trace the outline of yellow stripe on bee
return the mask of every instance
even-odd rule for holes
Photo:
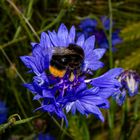
[[[65,75],[66,71],[67,70],[59,70],[56,68],[52,66],[49,66],[49,70],[51,74],[55,77],[60,77],[61,78]]]

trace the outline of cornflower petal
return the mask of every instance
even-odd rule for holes
[[[83,34],[82,35],[78,37],[76,44],[79,46],[83,46],[85,39],[85,38]]]
[[[122,92],[116,92],[116,93],[112,95],[113,99],[115,99],[116,103],[120,106],[123,104],[126,98],[126,90],[123,89]]]
[[[68,42],[67,47],[68,45],[68,44],[75,43],[75,28],[76,27],[72,26],[69,33],[68,40]]]
[[[94,49],[93,52],[93,58],[96,60],[98,60],[102,58],[106,51],[106,49]]]
[[[84,67],[84,71],[87,71],[88,68],[92,70],[98,70],[98,69],[103,67],[105,65],[103,63],[99,61],[94,61],[96,62],[92,61],[86,61],[85,59]]]
[[[88,89],[83,85],[85,84],[81,84],[74,93],[74,91],[71,91],[71,95],[73,92],[73,96],[69,95],[71,96],[66,96],[64,100],[65,100],[66,106],[65,104],[66,112],[69,112],[71,109],[72,114],[75,114],[77,109],[81,114],[88,116],[86,115],[90,114],[93,114],[98,118],[103,121],[104,121],[104,119],[101,112],[100,113],[99,107],[102,108],[109,108],[109,104],[107,100],[98,95],[99,88],[98,90],[98,88],[94,88]]]
[[[45,49],[51,48],[52,46],[49,36],[44,32],[41,33],[40,46],[43,47]]]
[[[121,85],[116,78],[118,78],[116,77],[120,75],[119,74],[124,70],[121,68],[116,68],[112,69],[107,72],[101,76],[97,78],[92,79],[91,83],[93,86],[104,87],[102,88],[109,87],[121,87]]]
[[[57,37],[58,35],[59,45],[60,46],[66,46],[67,44],[68,31],[65,25],[63,24],[61,24],[58,30]]]
[[[90,51],[94,49],[95,40],[95,36],[94,35],[85,40],[84,45],[83,43],[82,47],[84,50],[86,52]]]
[[[57,35],[55,31],[52,32],[48,31],[49,36],[52,42],[55,47],[58,46],[59,46],[59,41]]]
[[[42,67],[41,69],[42,65],[40,65],[40,61],[35,60],[38,58],[31,56],[21,56],[20,58],[22,61],[26,66],[26,67],[31,69],[36,75],[40,75],[40,72],[41,74],[43,70]]]

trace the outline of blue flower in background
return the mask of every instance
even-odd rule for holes
[[[131,70],[126,70],[122,72],[118,78],[118,79],[120,82],[122,86],[122,91],[120,92],[115,93],[113,96],[116,101],[119,105],[122,105],[124,102],[127,94],[127,92],[129,96],[133,96],[137,94],[138,92],[138,90],[140,82],[140,76],[135,71]]]
[[[82,34],[83,33],[84,34],[86,38],[94,34],[92,33],[94,32],[96,28],[98,23],[96,22],[98,21],[88,18],[83,20],[82,21],[79,26],[79,29],[83,32],[78,33],[78,36]]]
[[[89,29],[93,29],[92,28],[97,26],[97,21],[95,20],[93,20],[89,18],[85,19],[84,18],[83,22],[80,22],[82,23],[78,26],[82,29],[86,29],[85,30],[89,28]]]
[[[84,34],[86,38],[92,35],[95,35],[96,40],[99,47],[102,48],[108,49],[109,47],[108,41],[105,31],[107,32],[109,30],[110,26],[110,22],[109,18],[105,17],[107,16],[103,16],[102,15],[101,20],[104,30],[97,27],[98,24],[96,20],[87,18],[88,19],[86,19],[82,21],[81,22],[79,26],[80,31],[78,35],[82,34],[82,33]],[[121,37],[119,35],[119,30],[117,30],[113,32],[112,35],[112,45],[113,47],[118,44],[120,44],[122,41]]]
[[[109,30],[110,28],[110,19],[106,16],[102,16],[101,19],[101,21],[105,30]],[[113,24],[114,24],[114,23],[113,22]]]
[[[41,132],[42,133],[40,133],[33,139],[36,140],[55,140],[55,138],[48,133],[45,134]]]
[[[4,102],[0,101],[0,124],[4,123],[7,119],[7,113],[8,111],[6,107]]]
[[[26,66],[30,71],[35,74],[33,78],[32,82],[23,85],[27,88],[35,95],[33,100],[37,100],[41,99],[41,106],[35,110],[40,109],[51,114],[51,115],[55,114],[59,117],[65,119],[66,123],[68,123],[64,109],[67,113],[71,111],[73,115],[77,111],[84,115],[93,114],[102,121],[104,121],[104,118],[99,108],[109,109],[109,103],[107,99],[115,92],[119,90],[120,84],[116,78],[122,72],[122,68],[117,68],[113,69],[101,76],[96,78],[87,79],[86,75],[89,73],[92,74],[92,71],[95,71],[103,67],[103,63],[100,60],[105,52],[105,49],[94,49],[95,36],[91,36],[85,40],[85,37],[82,33],[76,40],[76,34],[74,25],[71,28],[69,32],[65,25],[61,24],[58,30],[58,32],[54,31],[48,31],[48,34],[43,32],[41,35],[40,43],[31,43],[33,48],[31,56],[22,56],[21,59]],[[61,66],[60,69],[56,66],[58,65]],[[79,49],[81,53],[75,52],[77,51],[79,52]],[[65,69],[62,67],[67,66]],[[73,65],[75,66],[73,70]],[[68,54],[65,52],[69,52]],[[79,61],[79,63],[76,62]]]

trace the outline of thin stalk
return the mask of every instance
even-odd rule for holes
[[[38,115],[28,118],[16,121],[17,122],[11,123],[13,122],[8,122],[4,124],[0,125],[0,132],[1,134],[4,130],[5,132],[5,129],[9,128],[9,127],[18,125],[30,122],[30,121],[39,117],[41,116],[39,115]]]
[[[11,67],[13,64],[12,62],[6,53],[0,45],[0,51],[1,49],[2,53],[9,63]],[[24,79],[19,72],[15,66],[14,69],[16,73],[23,83],[26,83]]]
[[[47,30],[53,26],[60,21],[63,16],[65,15],[66,11],[65,9],[62,9],[58,15],[55,20],[54,20],[49,24],[42,29],[37,32],[37,34],[39,34],[44,31]],[[10,41],[9,42],[4,44],[0,46],[0,48],[4,48],[16,43],[17,43],[26,39],[27,39],[27,36],[23,36],[21,37],[20,37],[16,39],[14,39]],[[33,36],[32,34],[31,36]]]
[[[13,44],[17,43],[26,39],[27,39],[27,36],[21,36],[23,37],[16,38],[0,46],[0,48],[4,49],[5,48],[12,45]]]
[[[139,111],[140,97],[137,97],[136,100],[134,107],[134,114],[133,123],[130,127],[128,134],[128,137],[130,137],[133,132],[134,128],[135,130],[136,125],[138,125],[138,121],[140,120]],[[138,95],[137,94],[137,96],[138,96]]]
[[[14,93],[14,95],[21,110],[21,111],[25,118],[27,118],[27,116],[25,112],[19,99],[19,97],[17,91],[14,90],[16,89],[13,89]],[[8,56],[2,48],[0,46],[0,49],[7,60],[12,67],[13,64],[11,60],[10,60]],[[14,67],[14,69],[16,73],[19,77],[23,83],[26,83],[22,76],[21,75],[18,71],[16,67]],[[33,127],[29,124],[28,124],[31,129]],[[11,85],[11,87],[12,87],[12,86]]]
[[[114,131],[113,133],[114,125],[114,110],[115,106],[114,108],[115,104],[113,100],[112,99],[110,104],[111,104],[110,106],[110,110],[108,110],[108,116],[109,130],[109,139],[112,140],[114,139]]]
[[[13,38],[13,40],[17,38],[20,33],[22,28],[21,27],[20,25],[17,29]]]
[[[21,110],[21,111],[25,118],[27,118],[27,116],[24,110],[20,101],[18,97],[18,93],[15,91],[14,90],[14,94],[18,104]],[[0,49],[7,60],[10,64],[12,67],[13,64],[11,60],[10,60],[8,56],[2,48],[0,46]],[[16,68],[15,66],[14,69],[16,73],[19,77],[23,83],[26,83],[22,76],[21,75]],[[32,128],[30,124],[29,123],[30,128]],[[12,87],[12,86],[11,85],[11,87]]]
[[[13,65],[12,61],[10,59],[4,50],[2,49],[2,47],[0,46],[0,49],[1,50],[5,58],[6,58],[9,63],[11,67]],[[17,75],[18,75],[18,77],[21,79],[21,81],[25,84],[26,82],[22,76],[19,72],[16,67],[13,67]],[[20,101],[18,101],[19,99],[17,99],[18,98],[18,95],[15,95],[16,98],[19,105],[19,106],[23,114],[25,114],[25,111],[24,111]],[[26,105],[25,102],[23,102],[23,100],[21,100],[22,102],[24,103],[24,105]],[[27,115],[25,117],[27,117]],[[15,94],[15,93],[14,93]],[[29,96],[29,95],[28,95]],[[29,98],[29,97],[28,97]],[[30,99],[31,100],[31,99]]]
[[[110,69],[113,68],[113,60],[112,45],[112,20],[113,16],[112,11],[112,4],[111,0],[108,0],[109,14],[110,23],[109,27],[110,25],[109,31],[109,35],[108,39],[109,45],[109,61]],[[112,100],[111,99],[111,103],[110,107],[111,106],[109,111],[108,112],[109,129],[109,132],[110,140],[114,139],[114,134],[113,136],[114,132],[113,133],[114,125],[114,118],[115,110],[113,109],[115,109],[114,105],[114,101]]]
[[[61,122],[61,128],[63,128],[64,123],[64,119],[62,117]]]
[[[28,6],[27,11],[26,9],[25,14],[20,13],[21,15],[25,15],[29,21],[32,15],[32,11],[34,0],[30,0]],[[27,94],[27,98],[31,108],[33,108],[32,102],[31,95],[28,91]],[[20,24],[19,27],[16,29],[18,29],[15,34],[14,38],[17,38],[20,33],[22,28]],[[20,100],[22,101],[24,100]],[[38,36],[37,35],[37,37],[38,37]],[[23,102],[23,103],[24,103],[25,102]],[[25,105],[26,107],[26,104]]]
[[[128,140],[128,132],[129,128],[128,115],[127,116],[128,112],[127,101],[127,99],[124,104],[122,112],[123,114],[122,119],[121,132],[120,136],[120,140]]]
[[[62,132],[71,138],[73,137],[64,129],[63,130],[63,126],[62,128],[61,126],[55,118],[48,113],[51,117],[55,123],[60,129],[62,131],[64,131]]]
[[[12,83],[11,88],[16,99],[18,105],[21,111],[21,112],[25,118],[29,118],[28,117],[24,109],[22,103],[21,105],[21,101],[18,93],[17,90],[16,90],[14,85]],[[28,125],[30,129],[31,131],[33,127],[32,126],[28,121]]]
[[[27,19],[21,12],[17,7],[11,0],[7,0],[7,1],[12,6],[17,13],[20,19],[22,25],[25,29],[29,36],[32,41],[35,41],[29,30],[30,31],[26,25],[27,24],[36,37],[37,37],[37,39],[39,39],[38,35],[37,34],[32,26]],[[25,23],[27,23],[25,24]]]
[[[64,15],[65,15],[66,11],[65,9],[61,9],[61,10],[57,17],[55,18],[57,19],[55,19],[48,25],[39,31],[39,33],[46,30],[50,28],[61,20]]]
[[[32,9],[34,0],[30,0],[28,5],[27,12],[24,13],[27,13],[26,16],[28,20],[31,18],[32,14]],[[21,31],[21,29],[22,29],[20,25],[19,25],[13,38],[14,39],[16,39],[19,35]]]
[[[112,10],[112,5],[111,0],[108,0],[109,12],[110,25],[109,32],[109,41],[108,39],[109,45],[109,58],[110,68],[113,68],[113,59],[112,46],[112,21],[113,17]]]
[[[32,15],[32,12],[34,0],[30,0],[28,5],[27,14],[26,14],[28,19],[30,19]]]
[[[1,50],[5,58],[6,58],[10,65],[11,66],[14,64],[12,62],[6,53],[2,48],[0,45],[0,50]],[[14,70],[23,83],[25,84],[26,82],[22,76],[19,72],[16,67],[13,67]],[[31,105],[31,98],[29,93],[28,94],[27,93],[28,99]],[[21,100],[24,104],[25,105],[26,105],[24,101],[22,100]]]

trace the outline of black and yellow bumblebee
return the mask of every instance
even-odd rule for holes
[[[64,77],[64,76],[68,70],[70,73],[69,80],[72,81],[73,81],[74,77],[74,73],[72,72],[76,71],[78,73],[80,72],[84,59],[84,50],[80,47],[75,44],[69,44],[69,46],[67,47],[55,47],[52,52],[52,57],[50,63],[49,70],[51,74],[55,77],[59,77],[60,78]]]

